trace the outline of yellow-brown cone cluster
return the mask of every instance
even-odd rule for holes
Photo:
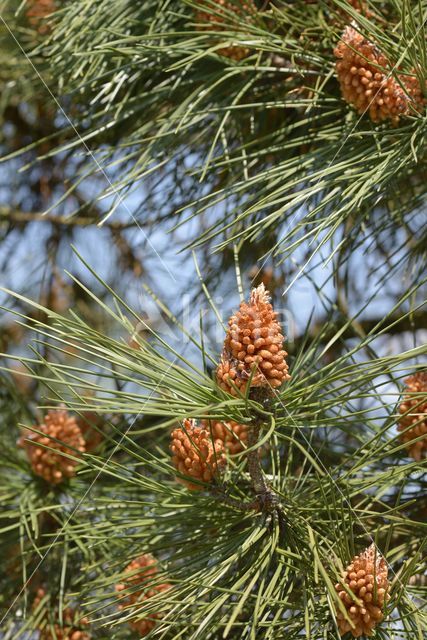
[[[252,21],[257,11],[256,7],[252,0],[218,0],[214,3],[205,2],[200,0],[200,9],[196,11],[195,18],[195,22],[205,25],[207,30],[218,31],[239,30],[239,21],[243,20]],[[231,46],[218,49],[217,53],[221,55],[238,61],[246,57],[250,54],[250,49],[242,46]],[[239,19],[233,23],[233,14]]]
[[[350,631],[353,637],[372,636],[374,630],[377,625],[384,618],[383,609],[388,597],[388,570],[386,562],[373,543],[359,555],[355,556],[344,572],[341,581],[334,586],[347,611],[348,618],[351,620],[352,624],[346,619],[341,611],[337,608],[337,623],[341,636]]]
[[[407,444],[407,448],[411,456],[417,461],[421,461],[427,457],[427,371],[416,373],[405,380],[406,385],[404,398],[399,407],[399,411],[402,415],[399,421],[398,430],[401,431],[400,437],[402,442]],[[416,442],[411,442],[415,437],[424,436]]]
[[[127,590],[129,591],[121,600],[119,607],[120,610],[126,610],[140,607],[142,603],[157,595],[170,589],[171,585],[167,583],[159,583],[155,582],[158,573],[156,560],[150,554],[144,554],[134,559],[124,570],[124,574],[130,574],[124,578],[122,583],[116,585],[116,591],[120,593]],[[132,628],[142,637],[146,635],[153,629],[157,622],[161,617],[160,613],[150,613],[146,618],[136,619],[129,623]],[[149,583],[153,580],[153,584]]]
[[[208,433],[211,433],[214,440],[222,442],[226,451],[233,455],[240,453],[246,449],[248,436],[248,426],[231,421],[223,422],[211,420],[201,420],[201,426],[206,429]]]
[[[197,426],[193,420],[183,420],[183,426],[175,429],[171,435],[171,441],[172,463],[179,473],[188,478],[188,480],[178,477],[177,480],[191,490],[203,490],[203,485],[194,482],[194,480],[204,483],[211,483],[226,462],[224,443],[220,440],[213,441],[209,429]]]
[[[51,484],[59,484],[66,478],[74,476],[78,460],[69,459],[68,455],[78,458],[85,450],[85,441],[75,418],[70,416],[64,408],[48,412],[44,419],[44,423],[36,427],[41,434],[26,430],[18,441],[19,446],[24,448],[29,459],[33,472]]]
[[[256,288],[252,290],[249,303],[241,303],[239,311],[231,316],[220,363],[217,369],[216,375],[219,386],[232,395],[244,394],[248,384],[252,387],[262,387],[270,390],[280,387],[282,383],[290,378],[286,359],[287,353],[283,350],[284,337],[277,319],[277,315],[273,310],[268,293],[262,283]]]
[[[417,79],[406,76],[399,76],[400,83],[391,73],[391,66],[386,56],[382,54],[375,44],[364,37],[352,27],[346,27],[341,40],[333,52],[337,58],[336,67],[337,75],[344,100],[355,108],[359,114],[368,113],[372,121],[376,123],[389,120],[394,124],[398,123],[400,117],[420,110],[422,106],[422,94]]]
[[[84,617],[80,618],[76,615],[76,611],[70,607],[66,607],[62,612],[62,622],[52,622],[47,612],[40,621],[38,630],[39,634],[39,640],[90,640],[90,635],[85,629],[88,624],[88,620]],[[44,588],[39,588],[33,602],[32,606],[37,616],[42,601],[46,596],[46,592]]]
[[[50,30],[50,26],[46,23],[46,19],[56,10],[56,3],[52,0],[29,0],[26,12],[27,18],[31,26],[36,29],[42,35],[46,35]]]

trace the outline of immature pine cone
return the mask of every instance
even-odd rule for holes
[[[336,47],[334,53],[337,59],[336,68],[343,98],[361,114],[368,112],[372,121],[376,123],[389,119],[394,124],[398,123],[400,116],[411,114],[411,103],[414,108],[420,108],[415,102],[417,98],[416,79],[410,79],[406,93],[400,84],[390,73],[391,66],[386,57],[382,54],[374,43],[365,38],[352,27],[346,27],[343,34],[342,39]],[[401,82],[406,86],[404,77],[400,77]],[[409,97],[408,92],[413,98]]]
[[[410,454],[416,461],[421,461],[427,457],[427,371],[416,373],[405,380],[406,386],[406,393],[399,408],[399,412],[403,414],[399,421],[398,430],[402,432],[400,436],[402,443],[408,443],[407,447]],[[411,442],[415,437],[424,436],[422,439],[416,442]],[[415,425],[413,427],[408,429],[411,425]],[[415,393],[419,395],[412,395]]]
[[[65,409],[48,411],[43,424],[37,426],[38,433],[26,430],[18,441],[18,445],[25,449],[34,473],[42,477],[51,484],[59,484],[65,479],[75,475],[75,469],[78,464],[78,460],[73,460],[61,454],[65,453],[76,457],[85,452],[85,441],[75,418],[68,415]],[[62,442],[56,442],[53,438]]]
[[[204,25],[206,30],[221,31],[226,31],[231,29],[240,31],[238,20],[234,25],[231,14],[235,14],[240,19],[252,21],[257,11],[256,7],[252,0],[216,0],[216,4],[200,1],[200,6],[208,9],[212,12],[201,10],[196,11],[195,17],[195,21]],[[242,46],[232,46],[219,49],[216,52],[221,55],[238,61],[246,57],[250,54],[250,49]]]
[[[120,593],[125,590],[129,590],[129,594],[120,601],[119,610],[126,610],[133,607],[138,608],[144,602],[157,595],[170,589],[171,585],[167,583],[149,585],[150,579],[155,579],[158,573],[156,561],[150,554],[145,554],[136,558],[125,568],[124,573],[130,575],[121,583],[116,585],[116,591]],[[129,623],[131,628],[135,630],[141,637],[147,635],[154,627],[156,623],[161,617],[160,613],[150,613],[143,619],[137,619]]]
[[[172,462],[175,467],[183,476],[188,476],[188,481],[178,477],[177,481],[183,483],[189,490],[204,490],[203,485],[191,482],[191,478],[206,483],[210,483],[218,475],[219,471],[225,464],[224,444],[220,439],[213,442],[209,430],[196,426],[194,420],[185,419],[182,427],[176,428],[171,435]]]
[[[353,623],[353,628],[338,608],[337,610],[337,622],[340,634],[343,635],[348,632],[352,633],[353,637],[371,636],[375,627],[383,618],[383,608],[389,597],[387,593],[389,585],[388,580],[388,569],[385,561],[378,551],[374,543],[357,556],[355,556],[344,572],[341,581],[334,586],[347,611],[348,616]],[[359,606],[352,597],[351,593],[363,603]],[[344,584],[349,592],[345,591]]]
[[[231,421],[223,422],[211,420],[202,420],[201,425],[208,433],[212,433],[213,441],[221,441],[224,445],[225,449],[231,454],[237,454],[245,450],[246,448],[248,436],[248,426]]]
[[[244,395],[249,379],[251,387],[261,387],[265,389],[279,388],[284,381],[290,379],[288,368],[285,358],[287,354],[283,349],[284,337],[277,319],[277,315],[273,310],[268,293],[262,283],[256,288],[252,290],[249,303],[241,303],[239,311],[231,316],[220,363],[217,369],[216,375],[219,386],[232,395],[237,396],[239,391]]]
[[[87,632],[83,631],[84,627],[88,625],[88,621],[86,617],[79,618],[73,608],[68,607],[62,610],[62,625],[57,622],[52,623],[47,611],[39,623],[39,640],[90,640],[90,636]],[[37,616],[41,601],[46,597],[46,592],[43,588],[39,588],[33,602],[32,607]],[[59,621],[59,615],[57,617]]]

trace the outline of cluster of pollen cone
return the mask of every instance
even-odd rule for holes
[[[127,613],[133,609],[137,610],[144,603],[170,589],[171,584],[157,581],[158,572],[157,563],[153,556],[147,554],[143,554],[131,561],[124,571],[124,580],[120,583],[116,585],[116,591],[120,596],[120,600],[119,609]],[[161,613],[153,612],[145,617],[137,618],[129,622],[130,627],[142,637],[148,634],[155,627],[156,623],[161,617]]]
[[[67,478],[71,478],[75,473],[79,458],[86,450],[85,441],[80,427],[75,417],[70,416],[65,409],[49,411],[45,417],[43,424],[36,426],[37,432],[28,430],[24,432],[17,443],[26,450],[33,472],[51,484],[58,484]]]
[[[400,74],[397,79],[392,72],[392,66],[387,58],[378,48],[375,44],[367,39],[354,28],[349,26],[345,29],[341,39],[334,52],[337,59],[336,66],[337,75],[344,100],[355,108],[359,114],[368,113],[373,122],[378,123],[389,119],[393,124],[397,124],[401,117],[421,110],[424,102],[420,85],[416,77]]]
[[[205,483],[211,483],[219,474],[226,464],[226,452],[235,455],[245,450],[248,436],[248,429],[247,425],[237,423],[233,421],[223,422],[211,420],[202,420],[199,425],[194,420],[184,419],[182,427],[175,428],[171,435],[171,441],[172,463],[179,473],[177,480],[191,490],[203,490]]]
[[[342,579],[334,586],[346,611],[346,616],[337,606],[337,622],[340,634],[343,635],[349,632],[356,638],[363,636],[372,636],[374,629],[384,616],[384,608],[388,598],[388,569],[385,561],[376,548],[374,543],[359,555],[354,557],[343,573]]]
[[[208,420],[201,423],[212,435],[213,439],[222,443],[226,451],[233,455],[238,454],[246,449],[248,437],[248,426],[246,425],[237,423],[233,421],[223,422]]]
[[[217,382],[219,386],[233,396],[244,394],[248,387],[260,388],[268,395],[290,378],[286,361],[286,353],[283,348],[284,337],[264,285],[262,284],[251,291],[249,302],[242,302],[239,310],[231,316],[222,354],[216,373]],[[214,481],[226,464],[226,454],[236,455],[244,451],[247,445],[249,426],[232,421],[224,422],[213,420],[202,420],[199,424],[194,420],[185,419],[181,426],[172,431],[171,440],[172,463],[179,473],[177,480],[191,490],[203,489],[205,485]]]
[[[286,360],[287,353],[283,348],[284,339],[280,325],[277,320],[277,313],[273,310],[268,293],[262,284],[252,290],[249,302],[242,302],[238,311],[229,320],[229,325],[220,362],[216,374],[219,386],[233,396],[246,393],[247,387],[261,387],[270,392],[279,387],[290,377]]]
[[[203,489],[203,483],[211,483],[225,463],[225,448],[222,440],[213,440],[211,433],[206,429],[197,425],[194,420],[185,419],[182,427],[176,428],[171,435],[171,441],[172,463],[182,477],[178,476],[177,480],[191,490]]]
[[[215,2],[203,1],[198,2],[200,7],[195,14],[195,21],[210,31],[216,31],[239,30],[239,21],[232,17],[236,17],[241,20],[247,21],[248,20],[252,21],[257,11],[256,7],[252,0],[216,0]],[[246,57],[250,54],[250,48],[242,46],[229,46],[218,49],[217,53],[223,56],[239,61]]]
[[[84,628],[89,624],[87,618],[83,617],[78,617],[75,610],[71,607],[67,607],[62,610],[61,622],[59,622],[59,615],[57,615],[58,621],[51,622],[47,613],[39,623],[38,631],[39,633],[39,640],[90,640],[91,637]],[[36,614],[42,605],[42,601],[46,598],[46,593],[45,589],[41,587],[37,591],[32,607]]]
[[[74,476],[83,453],[96,450],[102,440],[102,435],[100,429],[102,421],[94,412],[88,412],[76,417],[69,414],[64,408],[55,410],[51,410],[45,415],[43,423],[34,427],[34,430],[25,429],[18,441],[18,445],[26,451],[33,473],[42,478],[50,484],[56,485],[61,483],[66,479]]]
[[[406,385],[404,398],[399,407],[400,416],[398,428],[400,435],[401,441],[407,445],[408,452],[417,462],[427,458],[427,371],[416,373],[405,380]],[[414,442],[415,438],[421,438]]]
[[[30,0],[27,7],[26,14],[28,21],[32,27],[36,29],[42,35],[49,33],[49,26],[46,22],[46,19],[57,9],[55,2],[52,0]]]

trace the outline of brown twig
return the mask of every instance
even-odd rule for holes
[[[52,214],[48,214],[37,212],[28,212],[12,209],[5,207],[0,207],[0,220],[8,220],[12,222],[23,223],[38,221],[39,222],[46,222],[57,226],[82,227],[92,226],[98,224],[98,220],[94,218],[86,216],[74,216],[72,217]],[[107,221],[101,226],[116,231],[121,231],[133,227],[135,223],[132,221],[128,222],[112,221]]]
[[[249,450],[247,454],[248,465],[248,469],[254,491],[256,495],[256,500],[258,504],[258,509],[266,513],[270,513],[276,511],[279,515],[283,515],[279,499],[274,490],[269,487],[265,479],[264,473],[261,466],[259,455],[259,447],[256,447],[259,439],[260,425],[259,420],[256,420],[249,429],[248,436],[248,446]]]

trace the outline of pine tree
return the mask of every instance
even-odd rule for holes
[[[2,273],[0,451],[0,638],[63,640],[154,638],[193,640],[276,640],[374,637],[382,640],[423,638],[426,631],[426,375],[426,117],[427,93],[426,0],[143,0],[7,1],[1,15],[2,100],[0,113],[4,184],[0,196],[1,267]]]

